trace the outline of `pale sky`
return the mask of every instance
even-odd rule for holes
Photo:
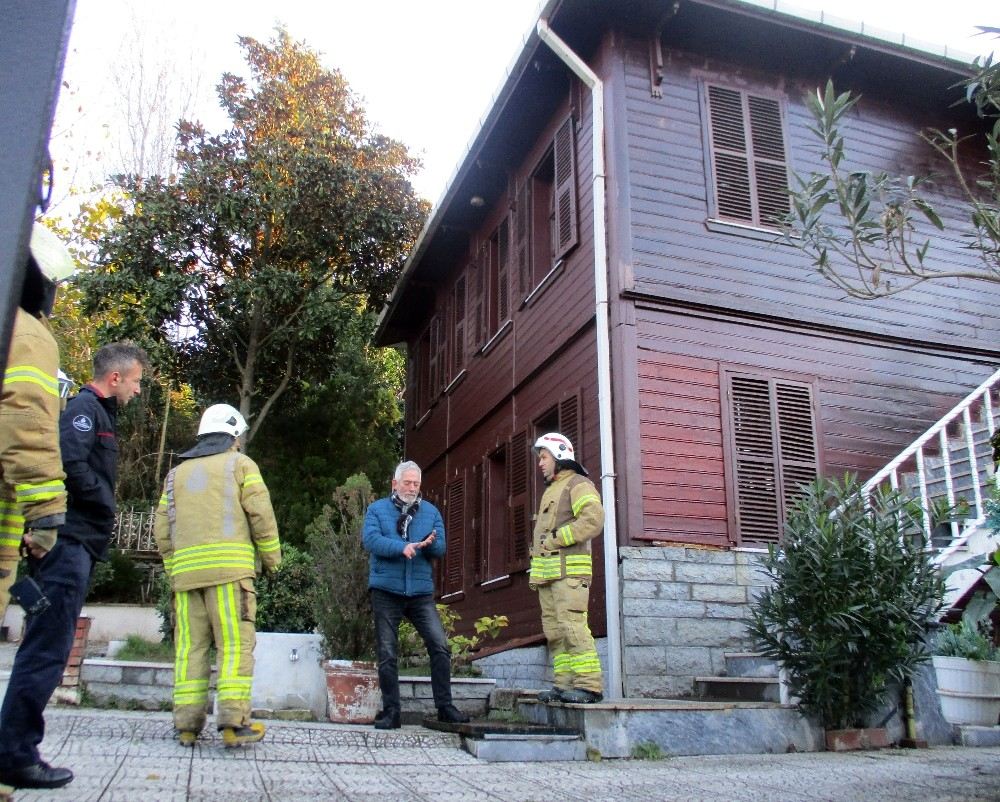
[[[248,73],[235,39],[240,35],[269,40],[276,23],[283,23],[292,36],[320,52],[327,67],[340,69],[356,92],[364,97],[369,116],[381,132],[400,140],[424,160],[424,169],[414,182],[418,191],[431,202],[438,200],[539,11],[540,0],[280,0],[173,0],[169,3],[152,3],[148,0],[78,0],[64,77],[70,88],[62,90],[51,150],[57,166],[57,183],[82,185],[102,179],[111,160],[106,154],[123,122],[108,104],[110,75],[121,63],[121,41],[133,17],[150,35],[152,57],[193,64],[200,78],[198,111],[193,114],[212,131],[221,131],[226,122],[215,102],[214,87],[223,71]],[[906,0],[778,0],[782,11],[826,9],[837,16],[975,55],[1000,49],[1000,39],[974,35],[976,24],[1000,27],[1000,4],[995,0],[951,0],[947,3]],[[772,5],[768,0],[754,0],[757,5]]]

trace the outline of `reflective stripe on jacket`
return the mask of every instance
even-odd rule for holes
[[[5,370],[0,407],[0,556],[16,558],[25,526],[36,520],[56,516],[47,528],[55,528],[66,511],[65,476],[60,455],[58,427],[60,404],[57,375],[58,365],[58,347],[45,321],[18,308]]]
[[[254,577],[258,561],[268,570],[278,567],[281,557],[278,530],[268,491],[255,461],[235,450],[186,460],[169,473],[154,522],[154,535],[173,589],[181,592]]]
[[[591,540],[603,531],[604,513],[600,497],[593,483],[588,479],[569,469],[559,470],[542,495],[533,534],[529,583],[533,585],[545,584],[567,577],[592,577]]]

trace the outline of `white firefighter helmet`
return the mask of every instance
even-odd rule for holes
[[[563,434],[552,432],[540,436],[533,445],[536,453],[543,448],[549,451],[556,460],[566,460],[575,461],[575,453],[571,442]]]
[[[213,433],[222,433],[237,437],[241,436],[249,428],[244,418],[238,410],[227,404],[215,404],[206,409],[201,418],[198,431],[198,436]]]
[[[54,285],[70,277],[75,270],[76,265],[65,245],[58,236],[41,223],[35,221],[33,225],[30,242],[30,251],[32,257],[46,279]]]

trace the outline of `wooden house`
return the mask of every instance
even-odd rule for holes
[[[541,643],[539,610],[526,578],[531,521],[543,485],[530,447],[537,434],[555,429],[569,435],[610,507],[604,542],[596,541],[591,621],[596,636],[608,635],[612,694],[683,694],[693,675],[718,671],[722,652],[744,643],[742,619],[755,587],[754,556],[779,539],[784,511],[801,483],[819,474],[870,476],[997,367],[1000,287],[969,281],[927,284],[883,301],[854,301],[817,274],[804,252],[778,234],[792,176],[822,168],[804,96],[828,81],[863,95],[844,127],[858,169],[916,173],[943,170],[919,132],[930,127],[984,130],[961,98],[967,62],[759,4],[729,0],[553,0],[546,5],[411,254],[377,329],[380,345],[405,344],[408,356],[404,455],[424,467],[424,492],[444,510],[449,547],[439,580],[442,600],[454,605],[468,626],[478,615],[507,614],[506,647]],[[933,191],[948,228],[934,239],[936,258],[959,265],[976,261],[961,235],[961,199],[953,181],[943,174]]]

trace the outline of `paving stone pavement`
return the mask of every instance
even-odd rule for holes
[[[619,760],[569,763],[485,763],[460,750],[456,736],[413,726],[382,733],[370,727],[310,723],[268,722],[268,736],[261,744],[225,751],[214,729],[207,729],[193,751],[175,742],[169,714],[58,708],[47,711],[48,728],[41,752],[52,764],[71,768],[77,777],[68,787],[54,791],[17,791],[16,801],[59,800],[114,802],[235,802],[319,800],[364,801],[461,800],[656,800],[768,802],[870,802],[941,802],[1000,801],[1000,748],[942,748],[842,754],[828,753],[667,758],[659,761]]]

